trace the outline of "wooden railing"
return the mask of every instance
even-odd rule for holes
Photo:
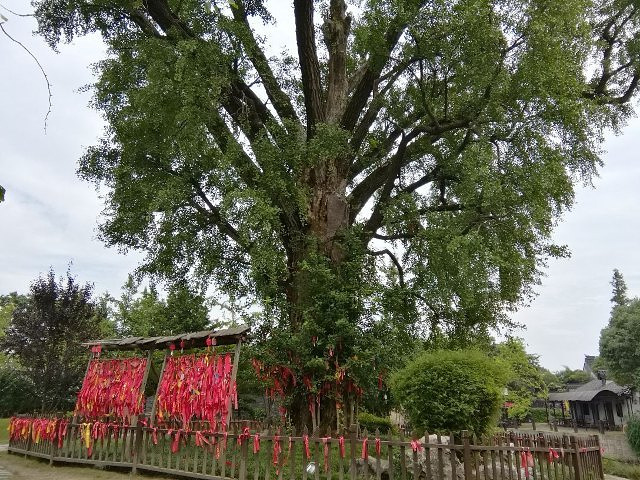
[[[134,472],[142,470],[200,479],[272,480],[346,480],[364,479],[372,480],[603,480],[602,457],[598,437],[531,435],[508,433],[477,439],[464,432],[457,437],[434,435],[413,439],[357,431],[355,426],[343,434],[334,436],[292,432],[279,434],[267,430],[260,432],[236,422],[227,433],[198,430],[185,431],[166,428],[153,428],[140,423],[136,426],[121,427],[111,424],[102,428],[101,433],[87,440],[87,428],[94,432],[92,424],[69,423],[64,439],[34,441],[31,435],[10,440],[9,452],[48,459],[52,462],[84,463],[101,466],[129,467]]]

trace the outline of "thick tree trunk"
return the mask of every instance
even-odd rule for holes
[[[311,308],[317,313],[317,305],[321,304],[326,291],[319,291],[313,288],[314,282],[313,274],[303,267],[306,261],[313,258],[324,257],[339,279],[339,268],[347,256],[341,240],[341,234],[349,225],[349,211],[346,199],[346,175],[339,170],[340,161],[328,161],[309,169],[303,179],[310,191],[304,230],[290,236],[293,241],[287,245],[289,277],[286,288],[289,321],[292,334],[297,334],[304,320],[305,311]],[[314,399],[310,401],[310,393],[299,385],[291,400],[290,412],[297,430],[306,426],[310,432],[315,428],[323,433],[337,430],[337,417],[336,400],[332,394],[320,395],[319,404]],[[328,311],[316,320],[328,334],[333,326],[331,319],[337,313]],[[336,368],[332,362],[328,362],[329,368]],[[338,281],[335,288],[341,288]],[[323,339],[319,339],[319,343],[323,345]]]

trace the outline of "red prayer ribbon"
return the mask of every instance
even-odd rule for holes
[[[322,441],[324,445],[324,466],[325,472],[328,472],[329,466],[329,446],[330,446],[329,442],[331,439],[331,437],[324,437],[323,436]]]
[[[365,460],[369,459],[368,458],[368,447],[367,442],[368,444],[368,438],[366,437],[365,436],[362,442],[362,447],[361,458]]]
[[[340,457],[343,458],[345,457],[345,448],[344,437],[342,436],[340,436],[338,440],[339,449]]]
[[[416,452],[418,452],[422,450],[423,448],[422,444],[417,440],[412,440],[410,443],[413,451]]]
[[[74,413],[89,419],[96,420],[108,415],[112,415],[122,419],[142,413],[144,406],[144,397],[141,389],[147,362],[146,358],[133,357],[131,358],[109,359],[103,360],[93,359],[90,363],[81,388],[78,394]]]
[[[260,437],[258,433],[257,432],[254,436],[253,441],[253,453],[255,454],[259,452],[260,450]]]
[[[375,450],[378,457],[380,457],[381,451],[381,442],[380,438],[376,438],[375,441]]]
[[[214,353],[207,353],[198,355],[193,354],[174,357],[170,357],[167,362],[160,382],[157,403],[157,416],[159,421],[173,419],[181,421],[186,428],[194,417],[207,421],[211,425],[221,424],[222,430],[226,431],[230,399],[237,409],[237,389],[235,383],[231,378],[232,374],[232,364],[230,354],[218,355]]]
[[[309,446],[309,440],[308,435],[303,435],[303,442],[306,458],[309,459],[311,458],[311,454]]]
[[[279,457],[282,450],[281,447],[280,441],[280,437],[277,435],[275,435],[273,441],[273,449],[272,462],[274,466],[278,466],[279,462]]]

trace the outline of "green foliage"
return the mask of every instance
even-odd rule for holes
[[[478,434],[485,433],[496,421],[503,398],[503,392],[509,377],[509,367],[479,351],[467,350],[451,351],[440,350],[432,352],[425,352],[393,376],[392,389],[395,397],[407,415],[414,429],[432,431],[460,431],[466,429]]]
[[[530,408],[528,412],[526,412],[523,416],[518,418],[522,421],[527,421],[532,419],[539,424],[547,422],[547,412],[545,408]]]
[[[387,417],[382,417],[366,412],[360,412],[358,415],[358,421],[361,428],[366,428],[369,433],[373,433],[378,429],[382,434],[386,434],[390,432],[392,428],[391,420]]]
[[[522,339],[512,337],[496,346],[497,355],[509,368],[509,379],[507,385],[508,392],[504,400],[514,404],[509,409],[509,415],[518,418],[525,419],[530,410],[532,402],[535,398],[545,398],[548,391],[544,381],[543,374],[538,362],[538,357],[527,353]]]
[[[592,377],[586,372],[580,369],[572,370],[568,366],[564,366],[563,370],[556,372],[556,377],[559,383],[563,386],[570,384],[582,384],[592,380]]]
[[[613,288],[611,301],[614,305],[614,309],[617,306],[622,306],[628,303],[629,300],[626,295],[627,291],[627,286],[622,274],[618,269],[614,269],[611,284]]]
[[[298,378],[310,377],[312,386],[288,388],[300,417],[306,415],[306,398],[333,381],[325,406],[356,401],[347,388],[351,380],[373,395],[379,373],[403,361],[378,353],[390,344],[413,350],[412,336],[452,339],[462,345],[498,326],[512,326],[507,313],[528,299],[548,258],[567,256],[566,248],[552,243],[552,228],[574,201],[574,183],[589,179],[597,170],[603,130],[623,123],[636,88],[638,15],[631,0],[598,2],[567,0],[561,2],[365,0],[357,10],[340,1],[296,2],[297,11],[282,2],[214,2],[178,1],[114,2],[110,0],[34,0],[39,32],[53,47],[76,36],[98,32],[107,44],[109,55],[95,66],[94,104],[107,121],[104,137],[81,158],[79,175],[101,188],[106,207],[100,234],[107,244],[147,254],[139,272],[173,283],[186,278],[214,287],[223,297],[242,300],[245,316],[261,309],[255,327],[265,363],[291,367]],[[123,323],[132,332],[164,331],[175,324],[157,311],[158,298],[150,289],[139,301],[145,315]],[[265,42],[275,28],[299,30],[297,54],[274,55]],[[323,46],[314,29],[324,21],[303,9],[315,7],[326,15]],[[276,28],[269,8],[291,14]],[[610,49],[600,39],[615,36]]]
[[[636,454],[640,456],[640,417],[635,415],[627,421],[626,430],[626,434],[629,444]]]
[[[194,291],[183,281],[177,282],[169,286],[167,299],[162,299],[154,286],[144,288],[142,292],[138,292],[139,286],[130,275],[123,288],[123,292],[119,300],[111,299],[110,303],[115,303],[115,308],[112,313],[118,333],[122,335],[139,336],[156,336],[199,331],[211,326],[208,317],[208,312],[205,296]]]
[[[640,386],[640,353],[637,346],[640,341],[640,299],[633,299],[624,305],[616,306],[612,311],[608,326],[601,331],[600,340],[600,355],[608,368],[608,373],[618,384]]]
[[[68,409],[73,405],[75,394],[81,383],[87,359],[86,348],[79,343],[99,336],[102,321],[96,313],[96,307],[92,297],[92,288],[91,284],[79,285],[68,270],[65,277],[56,282],[55,273],[51,270],[45,275],[37,278],[32,282],[27,302],[18,302],[12,313],[11,320],[4,337],[0,341],[0,349],[19,362],[25,374],[33,385],[35,394],[32,398],[38,402],[39,409],[48,410]]]
[[[5,417],[21,413],[29,413],[41,407],[37,397],[35,385],[26,372],[21,369],[15,362],[5,361],[0,367],[0,417]]]

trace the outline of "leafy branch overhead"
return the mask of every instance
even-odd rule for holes
[[[550,243],[550,234],[560,214],[572,205],[574,183],[589,180],[598,166],[603,130],[618,127],[629,116],[640,73],[637,4],[631,0],[584,1],[424,0],[294,0],[291,5],[259,0],[210,1],[190,0],[35,0],[39,32],[53,45],[97,30],[109,46],[109,55],[97,65],[94,102],[108,122],[102,142],[88,149],[80,164],[80,175],[102,187],[107,196],[101,232],[106,243],[147,252],[142,271],[167,279],[191,276],[213,284],[232,298],[253,297],[264,309],[261,333],[300,372],[335,350],[334,365],[352,364],[355,376],[357,352],[368,351],[374,326],[385,318],[387,332],[472,336],[492,326],[509,324],[506,312],[527,300],[547,258],[567,255],[566,248]],[[296,36],[292,51],[279,52],[278,32],[290,29]]]

